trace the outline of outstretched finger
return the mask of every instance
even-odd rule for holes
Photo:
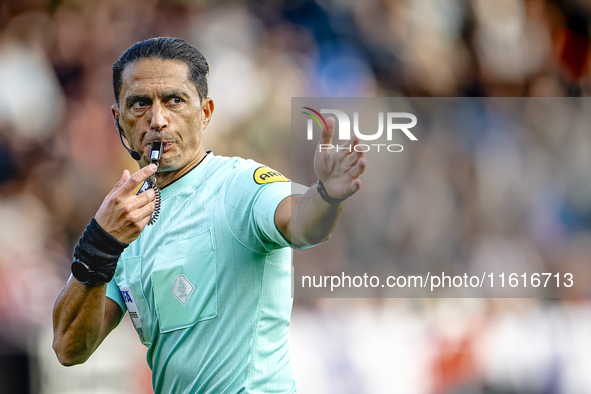
[[[358,139],[357,135],[353,135],[349,140],[345,141],[340,145],[339,146],[339,152],[342,152],[344,156],[345,155],[350,155],[358,153],[355,149],[359,142],[359,137]]]
[[[359,149],[355,151],[355,147],[352,146],[350,152],[348,147],[344,148],[339,148],[344,151],[346,155],[343,159],[343,164],[344,162],[346,166],[351,166],[358,162],[356,161],[363,157],[363,151]]]
[[[153,164],[151,164],[142,168],[129,177],[125,183],[119,188],[118,193],[126,195],[132,196],[137,188],[141,184],[149,177],[156,172],[157,167]]]
[[[335,121],[333,117],[327,117],[326,120],[327,128],[322,130],[322,136],[320,142],[322,144],[331,144],[335,129]]]
[[[128,179],[130,176],[129,170],[125,169],[121,178],[115,185],[105,198],[104,201],[108,200]]]
[[[358,191],[360,189],[362,181],[361,180],[357,178],[351,184],[350,189],[352,193],[354,193]]]
[[[344,164],[349,167],[355,165],[358,161],[358,160],[364,156],[364,154],[365,153],[356,151],[352,150],[354,151],[346,157],[344,159]]]
[[[360,158],[354,166],[352,167],[347,171],[348,175],[355,179],[359,177],[365,170],[366,164],[366,159],[364,158]]]

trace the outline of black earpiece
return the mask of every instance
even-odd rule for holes
[[[123,140],[123,134],[120,127],[119,120],[117,117],[116,122],[116,127],[119,133],[121,142],[124,147],[130,154],[134,160],[139,161],[141,158],[141,154],[137,152],[132,150],[126,146]]]

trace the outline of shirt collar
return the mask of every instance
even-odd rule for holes
[[[199,178],[202,177],[208,164],[215,155],[210,151],[208,151],[202,161],[187,173],[180,178],[175,181],[161,190],[161,199],[163,200],[168,198],[174,195],[183,189],[187,186],[191,184]]]

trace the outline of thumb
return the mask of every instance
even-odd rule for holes
[[[113,188],[105,198],[105,201],[109,199],[112,195],[114,193],[128,180],[130,176],[130,172],[126,169],[125,169],[120,180],[117,182]]]

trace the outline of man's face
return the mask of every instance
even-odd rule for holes
[[[201,157],[204,152],[202,132],[207,126],[213,111],[213,101],[207,98],[201,102],[196,88],[189,78],[189,67],[181,61],[154,59],[142,59],[126,66],[122,75],[122,86],[119,98],[119,107],[112,106],[113,117],[119,118],[120,126],[132,150],[139,152],[142,156],[139,163],[142,167],[149,164],[150,143],[161,140],[164,144],[164,152],[160,161],[159,172],[176,171],[190,165]]]

